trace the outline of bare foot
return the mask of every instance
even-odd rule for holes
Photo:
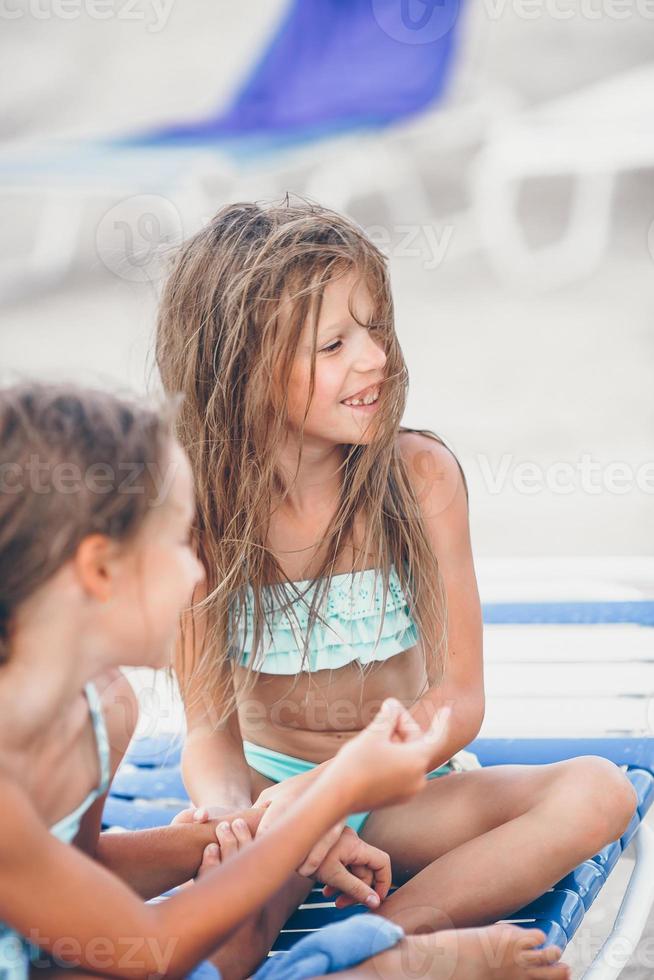
[[[556,947],[536,949],[546,938],[540,930],[526,930],[512,925],[499,924],[486,928],[453,930],[408,936],[392,949],[373,958],[356,968],[336,974],[344,980],[397,980],[404,977],[414,980],[568,980],[570,973],[568,965],[558,963],[562,952]]]

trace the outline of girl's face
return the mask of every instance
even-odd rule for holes
[[[195,511],[192,471],[186,455],[178,444],[173,442],[161,480],[161,487],[170,487],[162,500],[154,506],[125,558],[122,574],[116,577],[112,616],[112,642],[120,645],[122,665],[133,666],[168,667],[178,632],[180,611],[189,607],[194,588],[204,579],[204,570],[194,553],[190,533]]]
[[[378,404],[377,400],[385,374],[386,356],[381,341],[372,330],[359,324],[371,322],[373,313],[373,304],[365,283],[353,271],[327,286],[324,293],[317,333],[314,391],[306,416],[310,387],[312,351],[312,327],[309,322],[304,327],[289,379],[288,404],[289,425],[297,431],[304,425],[304,440],[321,441],[330,444],[365,444],[371,441]],[[350,307],[358,319],[353,318]]]

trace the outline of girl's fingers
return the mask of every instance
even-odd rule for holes
[[[361,841],[362,845],[356,857],[357,864],[352,866],[353,873],[357,874],[360,867],[372,876],[369,884],[373,887],[381,902],[385,899],[392,884],[391,862],[387,852]]]
[[[194,808],[186,808],[175,815],[171,822],[172,825],[191,823],[193,822],[195,812]]]
[[[225,861],[238,852],[238,841],[228,822],[224,821],[217,825],[216,830],[216,834],[219,846],[222,861]]]
[[[332,848],[340,838],[343,828],[342,822],[333,827],[311,850],[302,864],[298,869],[298,873],[306,877],[312,876],[320,867]]]
[[[336,901],[337,907],[341,908],[353,903],[347,899],[364,904],[371,909],[379,908],[380,901],[375,891],[350,872],[344,865],[340,864],[329,870],[329,886],[342,893]]]
[[[204,852],[202,865],[205,870],[210,867],[213,867],[220,864],[220,849],[218,845],[213,843],[206,846]]]
[[[396,733],[400,741],[407,742],[414,741],[422,736],[422,730],[411,714],[404,708],[397,718]]]
[[[233,822],[231,826],[239,848],[244,845],[252,841],[252,836],[248,826],[245,820],[241,818],[237,818]]]
[[[366,865],[350,865],[349,869],[353,875],[354,875],[370,888],[373,888],[373,883],[375,879],[374,873],[370,867]]]
[[[394,698],[387,698],[382,704],[370,727],[376,732],[387,733],[392,736],[396,727],[399,714],[404,710],[400,702]]]
[[[209,821],[209,814],[206,808],[194,808],[190,807],[181,811],[175,816],[171,822],[173,824],[202,823]]]
[[[220,864],[220,850],[217,844],[211,843],[205,847],[201,863],[195,876],[196,878]]]

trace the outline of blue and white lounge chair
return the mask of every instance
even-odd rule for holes
[[[616,731],[602,738],[582,736],[571,738],[480,738],[470,746],[484,765],[511,763],[543,764],[586,754],[599,754],[624,767],[638,794],[638,811],[622,838],[574,870],[549,891],[516,914],[511,921],[527,926],[537,925],[547,935],[547,943],[567,947],[628,846],[634,851],[635,864],[611,933],[584,975],[584,980],[615,980],[626,963],[625,949],[635,953],[654,900],[654,837],[644,818],[654,799],[654,738],[647,736],[646,716],[633,708],[648,701],[654,633],[654,600],[636,597],[633,589],[625,601],[530,602],[493,602],[483,606],[487,640],[491,636],[488,675],[491,703],[499,703],[504,717],[507,702],[495,687],[505,663],[515,676],[519,664],[508,638],[516,635],[522,660],[538,675],[538,647],[548,636],[552,645],[543,667],[558,690],[561,706],[570,690],[560,690],[563,667],[569,663],[574,671],[575,649],[582,660],[590,631],[602,670],[583,671],[588,697],[584,702],[573,696],[561,717],[567,720],[580,713],[579,731],[589,730],[582,713],[588,711],[592,719],[599,710],[621,725],[620,701],[627,704],[628,731]],[[135,741],[113,785],[104,813],[104,825],[138,829],[167,823],[187,801],[179,769],[180,740],[167,735]],[[316,889],[287,923],[276,944],[275,953],[282,956],[303,934],[336,920],[365,911],[361,907],[339,911]],[[604,669],[612,690],[593,689],[593,672],[599,677]],[[514,688],[512,695],[518,701],[530,695],[529,712],[534,716],[534,683],[526,694]],[[605,654],[613,646],[614,663]],[[524,726],[523,714],[516,718]],[[497,657],[494,648],[504,651]]]

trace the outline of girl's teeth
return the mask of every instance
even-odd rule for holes
[[[352,406],[369,405],[375,403],[379,396],[379,391],[371,392],[362,399],[351,399],[345,402],[346,405]]]

